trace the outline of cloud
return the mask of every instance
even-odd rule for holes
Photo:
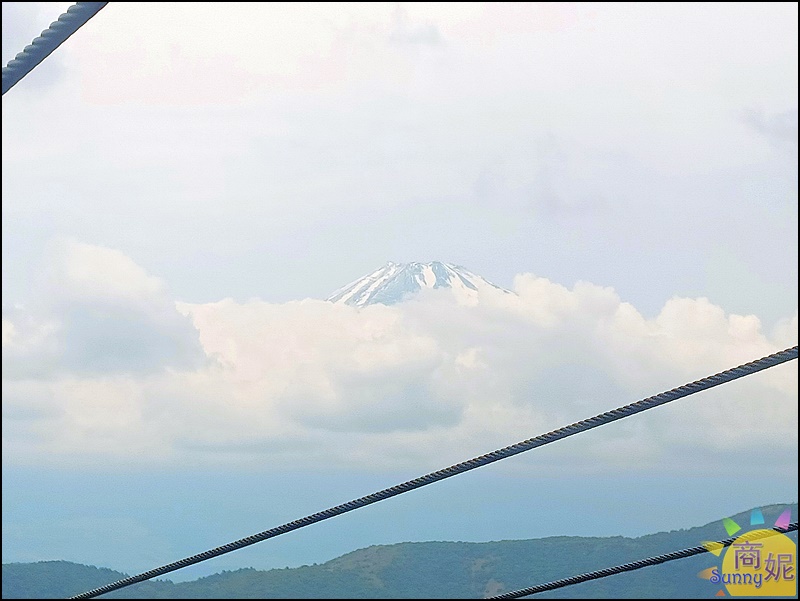
[[[4,404],[4,444],[16,457],[35,462],[86,461],[143,463],[307,466],[315,463],[372,469],[380,467],[432,469],[524,439],[780,350],[797,341],[797,315],[781,322],[768,338],[757,317],[729,314],[706,298],[671,298],[656,317],[647,320],[611,288],[580,281],[570,288],[529,273],[515,278],[515,295],[487,293],[477,305],[459,305],[446,289],[426,291],[403,305],[356,308],[310,299],[277,304],[254,300],[248,302],[182,303],[170,299],[166,286],[119,251],[72,242],[59,246],[48,290],[50,312],[35,316],[22,309],[4,316],[3,392]],[[693,463],[700,452],[714,465],[714,458],[751,455],[780,464],[796,450],[797,370],[782,365],[683,404],[624,421],[552,452],[546,469],[563,469],[591,453],[593,465],[575,469],[676,469]],[[638,464],[625,467],[634,453]]]
[[[32,310],[18,308],[4,309],[3,379],[43,378],[66,374],[149,373],[171,367],[200,366],[206,359],[199,345],[197,333],[185,317],[178,313],[162,282],[151,276],[122,253],[112,249],[63,240],[51,250],[50,269],[40,283],[40,303]]]
[[[393,24],[390,39],[393,43],[400,44],[425,45],[435,46],[443,43],[443,39],[438,27],[433,23],[428,22],[423,24],[416,23],[412,23],[409,18],[408,12],[402,7],[398,5],[392,17]]]
[[[117,304],[129,304],[150,303],[163,294],[164,286],[160,280],[147,274],[142,268],[118,250],[70,241],[61,241],[56,244],[51,253],[51,268],[49,285],[62,291],[61,296],[64,300],[109,302]]]
[[[778,147],[786,145],[797,147],[798,141],[798,110],[794,109],[776,113],[768,114],[761,110],[750,109],[744,112],[745,122],[755,130],[768,139],[770,143]]]
[[[16,328],[14,326],[9,320],[3,319],[2,322],[2,347],[10,346],[16,332]]]

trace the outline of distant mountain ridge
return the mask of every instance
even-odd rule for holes
[[[147,581],[107,594],[100,598],[166,599],[171,598],[255,599],[274,598],[481,598],[689,547],[728,537],[722,518],[704,526],[653,534],[635,538],[562,536],[528,540],[510,540],[484,543],[444,542],[403,543],[373,546],[355,551],[319,565],[261,571],[250,568],[224,572],[189,582]],[[719,564],[719,558],[705,554],[540,594],[543,598],[714,598],[721,586],[698,577],[698,572]],[[125,574],[106,569],[61,561],[2,564],[2,598],[66,598],[123,578]],[[792,508],[792,521],[797,520],[797,503],[761,506],[765,524],[762,528],[769,528],[786,508]],[[730,517],[746,530],[752,513],[748,510]],[[796,542],[797,532],[789,535]]]
[[[403,301],[423,289],[434,289],[445,288],[450,289],[459,302],[473,304],[482,290],[491,289],[509,294],[513,293],[491,283],[461,266],[434,261],[426,263],[397,263],[391,262],[337,290],[325,300],[360,307],[377,304],[392,305]]]

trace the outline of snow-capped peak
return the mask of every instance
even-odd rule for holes
[[[474,303],[482,289],[492,289],[506,293],[510,292],[493,284],[460,266],[435,261],[427,263],[397,263],[391,262],[369,274],[341,288],[328,297],[327,301],[361,307],[373,304],[391,305],[402,301],[424,288],[449,288],[459,302]]]

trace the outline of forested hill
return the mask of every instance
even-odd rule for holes
[[[319,565],[264,571],[248,569],[222,573],[190,582],[153,581],[142,583],[105,595],[101,598],[371,598],[478,598],[697,545],[709,540],[719,540],[728,537],[721,520],[731,517],[745,530],[750,530],[750,511],[746,511],[700,527],[654,534],[636,538],[614,537],[559,537],[479,543],[451,542],[402,543],[361,549]],[[698,556],[561,589],[536,596],[549,598],[712,598],[720,587],[698,577],[700,570],[720,564],[717,557],[706,553]],[[2,598],[64,598],[125,577],[120,572],[61,561],[2,564]],[[767,528],[790,506],[793,520],[797,520],[797,503],[766,506],[762,508]]]

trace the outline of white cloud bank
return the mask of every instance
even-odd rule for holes
[[[478,306],[455,305],[447,290],[427,291],[404,305],[355,308],[309,299],[276,305],[259,301],[188,304],[172,300],[165,285],[118,251],[74,242],[57,247],[38,308],[3,309],[3,459],[13,463],[97,463],[306,467],[314,462],[333,467],[432,469],[498,448],[797,344],[798,316],[782,321],[771,335],[763,333],[758,317],[728,314],[708,299],[671,298],[654,319],[647,319],[609,288],[581,281],[570,289],[529,273],[516,277],[516,295],[484,296]],[[543,464],[554,469],[668,469],[715,465],[715,457],[766,462],[777,469],[791,465],[797,449],[797,366],[792,362],[551,447]],[[534,466],[533,459],[515,465]]]

